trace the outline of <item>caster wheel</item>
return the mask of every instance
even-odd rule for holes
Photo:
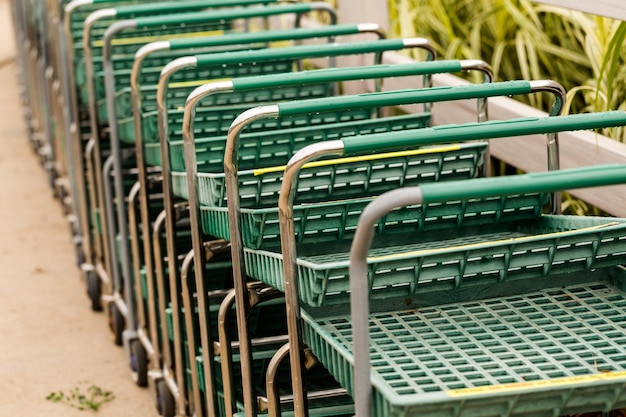
[[[101,297],[102,293],[101,284],[100,280],[97,275],[93,272],[88,272],[86,279],[87,289],[87,293],[91,302],[91,309],[94,311],[102,311],[103,307],[102,306]]]
[[[148,372],[146,352],[140,340],[136,339],[131,342],[130,347],[131,355],[130,360],[130,364],[132,371],[132,377],[134,381],[138,386],[143,387],[147,386],[148,382]]]
[[[173,396],[166,384],[165,381],[159,381],[157,388],[157,407],[160,414],[164,417],[175,417],[175,404]]]
[[[110,308],[110,313],[109,322],[111,330],[113,334],[113,340],[116,345],[121,346],[123,342],[122,334],[125,328],[125,319],[119,310],[115,303],[111,303]]]

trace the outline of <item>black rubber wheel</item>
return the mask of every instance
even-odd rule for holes
[[[91,302],[91,309],[98,312],[103,310],[101,299],[102,292],[100,278],[92,271],[87,273],[86,279],[87,291],[88,296]]]
[[[122,334],[125,328],[125,319],[119,310],[115,303],[111,303],[110,308],[110,315],[109,320],[110,326],[113,336],[113,340],[116,345],[121,346],[123,342]]]
[[[130,349],[131,354],[130,363],[133,379],[138,386],[143,387],[147,386],[148,382],[148,376],[147,353],[139,339],[131,340]]]
[[[174,398],[168,387],[164,380],[160,380],[157,385],[157,407],[160,415],[164,417],[174,417],[176,413],[175,412],[175,403]]]

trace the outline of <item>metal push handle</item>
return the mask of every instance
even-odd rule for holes
[[[265,5],[279,2],[279,0],[197,0],[193,1],[173,1],[150,3],[142,3],[131,5],[127,5],[115,7],[117,12],[116,17],[121,18],[127,18],[145,15],[153,15],[156,13],[163,14],[164,19],[167,16],[166,13],[182,13],[194,10],[200,10],[208,8],[223,7],[231,7],[253,5]],[[101,2],[108,2],[108,0],[100,1]],[[185,23],[183,20],[179,23]]]
[[[129,0],[85,0],[88,1],[88,4],[94,4],[111,3],[119,3],[126,2]]]
[[[525,94],[536,92],[536,83],[532,81],[519,80],[487,84],[472,84],[454,87],[444,86],[419,89],[391,91],[325,98],[294,101],[279,103],[277,105],[279,117],[285,117],[304,114],[311,114],[359,108],[394,106],[408,104],[433,101],[448,101],[479,98],[493,96],[503,96]]]
[[[267,42],[289,40],[298,40],[358,34],[372,32],[378,34],[379,38],[383,38],[384,34],[377,24],[361,24],[357,25],[337,25],[312,28],[302,28],[271,31],[265,31],[224,35],[174,39],[169,41],[157,41],[146,44],[136,52],[131,79],[131,85],[137,95],[139,87],[138,81],[142,62],[147,56],[158,51],[187,49],[203,47],[212,47],[241,44],[245,44],[253,42]],[[189,65],[198,65],[194,57],[182,57],[176,64],[168,65],[172,72],[185,68]]]
[[[380,38],[385,38],[382,30],[375,24],[360,24],[356,25],[335,25],[310,28],[305,28],[263,31],[221,35],[218,37],[214,36],[191,38],[180,38],[167,41],[169,44],[167,49],[172,50],[189,49],[193,48],[217,46],[235,44],[242,44],[254,42],[268,42],[286,40],[295,40],[319,37],[329,37],[349,35],[367,32],[378,32]]]
[[[598,166],[530,174],[438,183],[431,183],[416,187],[400,188],[383,194],[367,206],[360,217],[351,248],[349,272],[354,361],[354,381],[355,415],[361,417],[369,417],[371,410],[371,397],[372,389],[370,367],[369,336],[369,294],[367,254],[374,238],[374,226],[382,216],[394,209],[417,204],[460,200],[536,192],[554,192],[562,190],[622,184],[626,182],[626,165],[613,164]]]
[[[131,28],[142,27],[146,28],[155,27],[160,27],[164,25],[179,24],[204,23],[208,21],[218,21],[222,19],[212,18],[218,11],[205,11],[203,9],[232,6],[241,6],[253,4],[262,4],[273,3],[277,1],[251,0],[202,0],[204,1],[167,2],[130,5],[99,9],[91,13],[85,21],[85,25],[89,26],[104,17],[120,19],[126,19],[122,22],[125,28]],[[251,13],[246,9],[233,9],[219,10],[220,14],[224,14],[229,16],[222,16],[224,20],[233,20],[239,17],[238,13]],[[166,10],[177,14],[166,14],[154,16],[155,13],[162,13]],[[254,8],[251,10],[262,10],[265,8]],[[244,18],[249,16],[240,16]]]
[[[382,53],[387,51],[398,50],[411,47],[421,47],[430,51],[433,51],[428,40],[421,38],[411,38],[407,39],[386,39],[373,42],[337,43],[331,44],[307,45],[281,48],[265,49],[256,51],[234,52],[230,52],[214,54],[201,54],[193,57],[198,66],[239,63],[242,62],[253,62],[261,59],[265,60],[282,59],[288,58],[293,59],[300,59],[318,56],[328,57],[349,54]]]
[[[378,150],[382,147],[389,149],[428,144],[435,144],[453,141],[465,141],[490,138],[496,138],[537,134],[545,134],[557,132],[596,129],[626,125],[626,113],[622,111],[603,112],[542,118],[538,117],[479,123],[472,123],[461,125],[446,125],[410,131],[392,132],[388,134],[374,134],[361,137],[346,138],[342,139],[344,149],[346,154],[359,153]]]
[[[207,22],[209,18],[214,21],[241,19],[252,17],[265,17],[283,13],[305,13],[313,11],[326,11],[330,13],[334,16],[334,11],[328,3],[320,2],[313,2],[311,3],[296,3],[283,6],[224,9],[213,10],[205,12],[179,13],[177,14],[142,17],[134,19],[136,23],[137,27],[143,27],[148,28],[181,23],[190,24]],[[217,1],[212,3],[206,2],[205,7],[214,7],[230,5],[226,4],[222,1]],[[232,3],[232,5],[236,5],[239,1]],[[178,4],[187,4],[183,2]]]
[[[109,3],[113,3],[127,1],[125,0],[86,0],[87,4],[94,4]]]
[[[286,85],[298,85],[313,82],[332,82],[376,78],[427,75],[475,70],[483,72],[490,81],[492,77],[491,70],[488,64],[483,61],[475,60],[444,60],[440,61],[414,62],[405,64],[387,65],[379,65],[362,67],[332,68],[282,74],[265,75],[253,77],[241,77],[232,80],[233,91],[278,87]]]

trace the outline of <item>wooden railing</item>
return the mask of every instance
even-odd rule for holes
[[[532,0],[538,3],[542,3],[571,9],[584,12],[598,15],[622,20],[626,20],[626,2],[622,0],[543,0]]]

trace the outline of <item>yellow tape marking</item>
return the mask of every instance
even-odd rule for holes
[[[586,383],[612,380],[626,378],[626,371],[621,371],[617,372],[609,372],[590,375],[586,375],[558,378],[550,380],[533,381],[476,387],[459,389],[446,391],[446,394],[452,397],[457,397],[478,395],[500,393],[505,392],[539,388],[552,387],[571,384],[581,384]]]
[[[521,237],[517,237],[493,241],[477,243],[434,249],[426,249],[402,253],[381,256],[368,258],[368,261],[374,262],[394,259],[409,256],[421,256],[442,251],[475,249],[484,246],[490,246],[495,244],[508,243],[521,243],[534,240],[538,238],[549,237],[556,237],[583,232],[591,231],[621,224],[618,222],[611,222],[605,224],[578,229],[559,232],[550,233]]]
[[[215,78],[217,79],[196,80],[171,83],[167,86],[170,88],[180,88],[195,87],[203,85],[209,83],[213,82],[230,81],[232,78]]]
[[[340,158],[313,162],[303,165],[302,169],[320,167],[350,163],[366,161],[378,160],[396,157],[400,157],[438,153],[456,151],[462,148],[458,145],[447,146],[409,151],[403,151],[353,157]],[[254,176],[258,176],[270,173],[281,172],[285,170],[287,166],[277,166],[253,170]]]
[[[212,31],[207,31],[188,33],[172,34],[168,34],[153,36],[146,36],[117,39],[113,39],[111,43],[114,46],[121,46],[137,44],[143,44],[157,41],[188,38],[199,37],[219,36],[224,34],[224,30],[216,30]],[[94,47],[104,47],[104,40],[98,40],[93,42]]]

